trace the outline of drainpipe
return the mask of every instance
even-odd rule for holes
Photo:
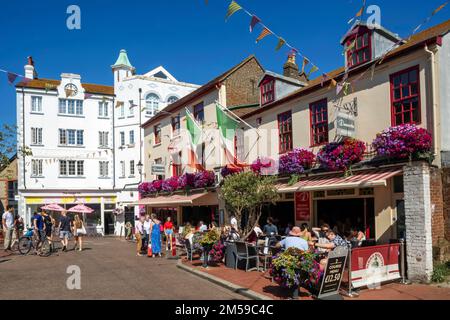
[[[112,110],[112,124],[113,128],[112,137],[112,141],[113,163],[113,190],[117,189],[116,188],[116,170],[115,159],[116,155],[115,142],[115,97],[113,97]]]
[[[26,172],[25,168],[26,162],[25,147],[26,149],[25,132],[25,96],[24,87],[22,87],[22,133],[23,145],[22,143],[23,151],[22,149],[23,155],[23,185],[25,190],[27,189],[26,184]]]
[[[434,154],[440,159],[440,155],[438,155],[437,150],[437,145],[438,147],[437,141],[438,137],[437,126],[437,117],[438,107],[436,101],[436,91],[435,70],[436,70],[435,66],[436,60],[435,56],[436,52],[429,49],[427,44],[425,44],[424,51],[430,54],[430,65],[431,73],[430,78],[432,91],[431,95],[432,103],[432,109],[433,143]],[[440,142],[441,137],[439,137]]]

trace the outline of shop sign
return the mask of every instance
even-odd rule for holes
[[[165,165],[159,164],[156,164],[152,165],[152,174],[155,175],[164,175],[165,173]]]
[[[311,208],[310,201],[310,193],[308,192],[300,192],[295,194],[295,209],[296,221],[310,221],[310,212]]]
[[[352,259],[351,264],[352,274],[352,279],[351,279],[353,288],[368,287],[378,287],[383,282],[395,280],[401,278],[399,264],[400,244],[392,244],[388,245],[384,245],[371,247],[357,248],[352,250]]]
[[[354,137],[356,136],[356,132],[355,119],[354,115],[340,112],[338,112],[337,117],[336,124],[337,122],[337,135],[343,137]]]
[[[90,204],[100,204],[103,198],[99,197],[71,197],[49,198],[37,198],[32,197],[28,198],[24,198],[27,205],[37,205],[54,203],[63,204],[73,204],[77,203]],[[104,197],[103,199],[104,203],[117,203],[117,197]]]
[[[348,253],[348,248],[340,246],[335,249],[329,253],[328,258],[327,264],[325,269],[322,282],[318,296],[318,299],[330,298],[333,296],[339,296],[339,292],[347,259]]]

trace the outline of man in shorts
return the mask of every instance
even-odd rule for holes
[[[71,220],[67,215],[67,211],[63,210],[65,211],[62,211],[61,216],[59,220],[59,223],[60,237],[63,248],[62,249],[63,252],[66,252],[67,250],[69,238],[71,237],[72,226],[72,222]]]

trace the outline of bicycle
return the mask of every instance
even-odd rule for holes
[[[39,255],[44,257],[48,257],[52,252],[50,244],[47,238],[45,236],[43,241],[40,241],[32,228],[28,228],[24,236],[19,239],[18,246],[18,250],[21,255],[27,255],[32,249],[39,250]],[[41,246],[38,248],[38,244]]]

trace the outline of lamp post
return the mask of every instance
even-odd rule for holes
[[[141,161],[139,161],[137,165],[137,168],[140,175],[142,176],[143,170],[143,165]]]

